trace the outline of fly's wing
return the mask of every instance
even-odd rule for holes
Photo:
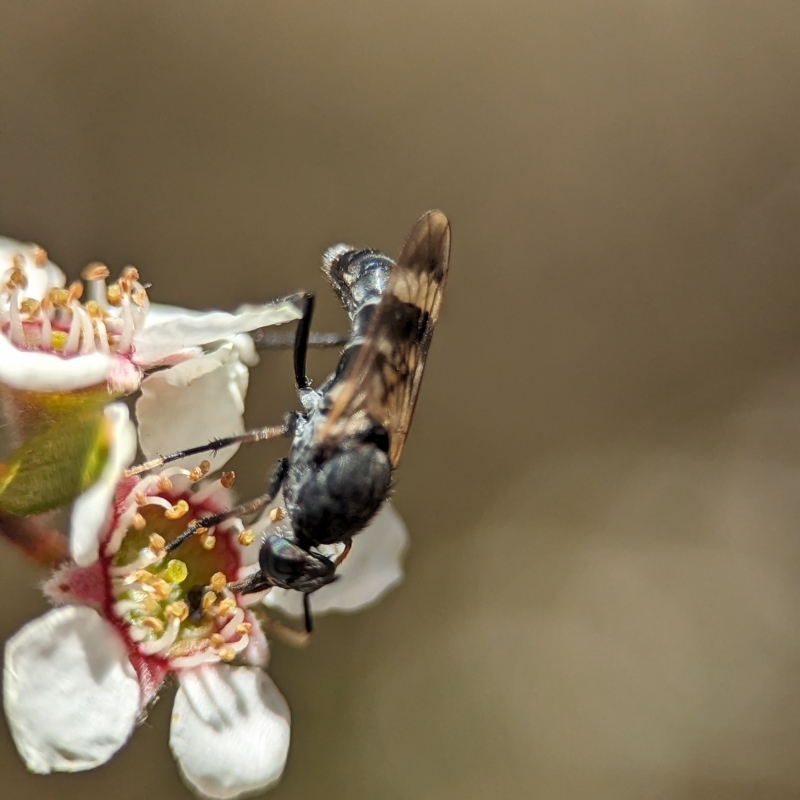
[[[365,414],[386,428],[390,442],[389,457],[393,467],[397,465],[411,424],[434,327],[439,315],[449,262],[450,228],[447,218],[441,211],[429,211],[419,219],[406,240],[391,274],[386,291],[376,306],[362,346],[333,392],[332,407],[321,435],[344,434],[347,426]]]

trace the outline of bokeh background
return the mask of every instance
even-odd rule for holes
[[[318,270],[322,250],[342,240],[395,252],[421,211],[441,206],[453,220],[452,277],[395,497],[413,536],[405,585],[365,614],[320,620],[310,650],[274,647],[271,670],[293,710],[293,751],[275,799],[535,798],[772,800],[800,797],[800,8],[795,0],[665,0],[371,3],[4,0],[0,9],[0,231],[39,243],[74,277],[87,261],[137,265],[158,301],[227,308],[305,288],[319,292],[317,329],[342,330],[346,320]],[[0,795],[40,800],[188,798],[167,750],[170,691],[114,762],[92,773],[41,778],[27,774],[0,725]],[[273,422],[295,405],[288,354],[269,354],[252,376],[248,415],[252,424]],[[44,608],[35,570],[7,550],[0,561],[3,638]],[[278,444],[240,455],[239,486],[254,492],[281,451]],[[321,379],[334,362],[332,353],[316,353],[312,372]]]

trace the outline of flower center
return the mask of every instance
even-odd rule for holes
[[[176,537],[194,520],[220,511],[219,494],[226,495],[226,477],[195,490],[190,486],[209,470],[206,462],[199,468],[189,471],[175,468],[142,479],[128,487],[119,509],[118,523],[106,544],[106,555],[110,557],[109,573],[114,615],[123,625],[126,635],[143,655],[168,659],[172,668],[192,667],[204,663],[232,660],[248,646],[251,627],[234,594],[225,587],[229,579],[236,579],[240,563],[239,553],[230,539],[230,533],[238,534],[244,544],[251,537],[238,520],[231,520],[206,530],[181,545],[178,558],[165,559],[165,545]]]
[[[0,330],[19,349],[36,349],[68,355],[86,354],[98,351],[110,354],[126,355],[132,351],[134,333],[143,326],[149,305],[146,289],[139,281],[138,271],[133,267],[124,268],[117,282],[107,287],[108,268],[101,264],[91,264],[82,271],[83,281],[75,281],[67,288],[50,285],[38,300],[25,292],[28,286],[24,257],[20,254],[12,258],[12,265],[0,279]],[[47,255],[38,247],[33,254],[34,269],[46,267]],[[81,302],[86,287],[87,301]]]

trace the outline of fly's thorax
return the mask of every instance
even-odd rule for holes
[[[287,476],[283,487],[285,503],[296,541],[303,547],[347,541],[370,521],[387,497],[391,483],[391,465],[387,454],[388,438],[381,426],[372,426],[354,435],[334,443],[316,442],[309,437],[297,437],[290,452]]]

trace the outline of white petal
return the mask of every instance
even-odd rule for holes
[[[283,323],[300,318],[300,312],[294,304],[284,301],[258,306],[244,306],[233,314],[219,311],[172,316],[165,321],[149,325],[137,334],[135,342],[135,361],[142,366],[157,363],[177,352],[194,346],[206,344],[266,326]],[[169,317],[169,312],[162,309],[157,314]]]
[[[0,237],[0,279],[13,264],[14,256],[22,256],[23,260],[22,267],[28,282],[27,286],[22,293],[23,298],[30,298],[41,301],[50,288],[65,286],[65,277],[62,271],[54,264],[48,260],[43,266],[37,266],[34,260],[35,247],[31,245],[22,243],[6,237]]]
[[[194,358],[148,376],[142,383],[140,398],[136,401],[136,414],[139,425],[140,443],[146,458],[207,443],[213,439],[241,433],[244,429],[243,413],[248,377],[247,369],[238,361],[238,351],[231,342],[211,353]],[[238,445],[219,451],[215,456],[198,456],[174,462],[176,466],[192,468],[207,457],[211,460],[213,469],[219,469],[236,453]]]
[[[320,589],[312,595],[311,605],[314,616],[333,611],[351,612],[360,610],[376,602],[403,579],[402,561],[408,542],[407,529],[393,506],[387,501],[370,525],[353,538],[353,547],[347,558],[338,569],[339,579],[333,583]],[[267,606],[277,608],[289,615],[299,617],[303,615],[302,596],[299,592],[273,589],[266,595],[264,602]]]
[[[186,783],[202,796],[210,798],[233,798],[265,790],[280,779],[288,753],[290,734],[290,713],[287,703],[265,671],[255,667],[240,667],[214,665],[182,673],[173,712],[170,734],[170,745]]]
[[[8,641],[5,651],[4,682],[4,705],[12,735],[21,756],[30,770],[37,773],[91,769],[108,761],[128,739],[136,723],[140,710],[139,683],[123,642],[110,623],[86,606],[66,606],[52,611],[28,624]]]
[[[110,427],[110,448],[106,462],[97,481],[75,501],[71,515],[70,536],[70,547],[73,560],[80,566],[88,566],[97,560],[100,541],[105,532],[106,524],[112,511],[114,496],[122,471],[130,465],[135,457],[137,448],[135,427],[130,420],[127,407],[121,403],[112,403],[103,410]]]
[[[109,375],[115,373],[118,367],[118,360],[113,356],[98,352],[65,358],[49,353],[19,349],[12,345],[5,336],[0,335],[0,383],[15,389],[38,391],[69,391],[105,383]]]

